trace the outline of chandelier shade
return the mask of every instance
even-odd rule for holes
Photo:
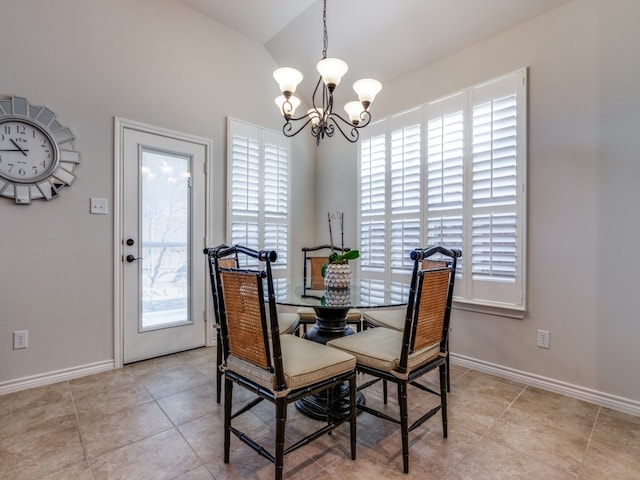
[[[322,77],[324,84],[331,90],[337,86],[342,78],[348,72],[348,65],[343,60],[336,58],[324,58],[317,63],[316,68]]]
[[[320,109],[312,109],[314,108],[307,110],[307,116],[310,118],[312,125],[318,125],[320,121],[320,120],[323,116],[323,109],[319,108]]]
[[[381,83],[376,80],[372,79],[362,79],[355,82],[354,81],[353,88],[358,96],[360,102],[369,104],[372,103],[376,95],[381,91],[382,87]]]
[[[358,97],[358,101],[351,101],[344,106],[348,119],[342,116],[333,110],[334,104],[334,92],[347,72],[349,67],[346,62],[340,59],[327,57],[327,51],[328,39],[326,22],[327,0],[323,1],[323,48],[321,60],[315,65],[320,76],[315,87],[311,100],[312,107],[303,115],[299,117],[294,117],[295,110],[301,103],[299,99],[293,95],[297,87],[303,79],[303,74],[295,68],[289,67],[282,67],[275,70],[273,76],[278,84],[282,94],[274,100],[285,120],[283,130],[284,136],[291,137],[296,135],[308,125],[318,145],[323,137],[332,137],[336,129],[350,142],[356,142],[359,138],[359,129],[363,128],[369,124],[371,120],[369,108],[376,96],[381,90],[382,86],[379,81],[367,78],[356,81],[352,86]]]
[[[346,104],[344,108],[350,120],[354,125],[358,125],[363,109],[362,103],[358,101],[351,101]]]
[[[294,116],[295,110],[301,103],[300,99],[292,95],[290,95],[288,99],[285,95],[281,95],[276,97],[275,102],[279,109],[285,113],[289,116]]]
[[[303,74],[296,69],[289,67],[282,67],[274,70],[273,76],[278,84],[283,95],[288,96],[294,93],[298,85],[303,79]]]

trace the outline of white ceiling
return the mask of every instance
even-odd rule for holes
[[[227,26],[240,32],[264,44],[279,32],[312,4],[315,0],[177,0],[191,7]]]
[[[328,56],[341,58],[349,64],[349,71],[344,80],[349,84],[360,78],[369,77],[385,82],[446,56],[566,3],[571,0],[329,0],[327,6]],[[322,31],[322,0],[177,0],[208,16],[262,43],[280,66],[294,66],[305,74],[300,94],[309,95],[317,79],[315,64],[321,57],[323,44]]]

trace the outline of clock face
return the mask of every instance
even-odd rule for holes
[[[12,199],[19,205],[29,205],[34,200],[40,199],[49,200],[57,197],[62,188],[72,184],[75,179],[74,171],[79,163],[79,155],[73,146],[74,134],[59,122],[54,112],[43,106],[32,105],[24,97],[12,97],[8,99],[0,99],[0,196]]]
[[[25,119],[26,120],[0,120],[0,174],[6,179],[15,183],[30,183],[37,182],[45,178],[57,167],[58,159],[57,145],[48,133],[38,125]]]

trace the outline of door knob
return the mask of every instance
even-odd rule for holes
[[[130,254],[125,257],[125,258],[128,263],[131,263],[137,260],[139,260],[143,258],[141,257],[135,257],[134,255]]]

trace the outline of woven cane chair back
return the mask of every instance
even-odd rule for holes
[[[229,354],[265,369],[271,368],[268,338],[268,324],[266,320],[262,278],[261,272],[230,270],[220,270],[220,274],[228,338]]]
[[[420,270],[430,270],[434,269],[445,268],[447,267],[449,263],[445,261],[433,260],[423,259],[420,263]]]
[[[324,278],[322,275],[322,269],[323,265],[328,261],[328,257],[310,257],[309,260],[309,265],[308,278],[310,287],[309,288],[313,290],[322,290],[325,288],[324,283]]]
[[[412,351],[416,351],[441,342],[446,334],[444,326],[446,315],[449,282],[451,274],[451,268],[446,268],[435,270],[422,270],[418,272],[418,284],[416,302],[414,313],[414,332],[412,340]]]
[[[223,258],[218,260],[218,265],[222,268],[236,268],[237,266],[237,259],[234,257],[226,257],[228,258]]]

